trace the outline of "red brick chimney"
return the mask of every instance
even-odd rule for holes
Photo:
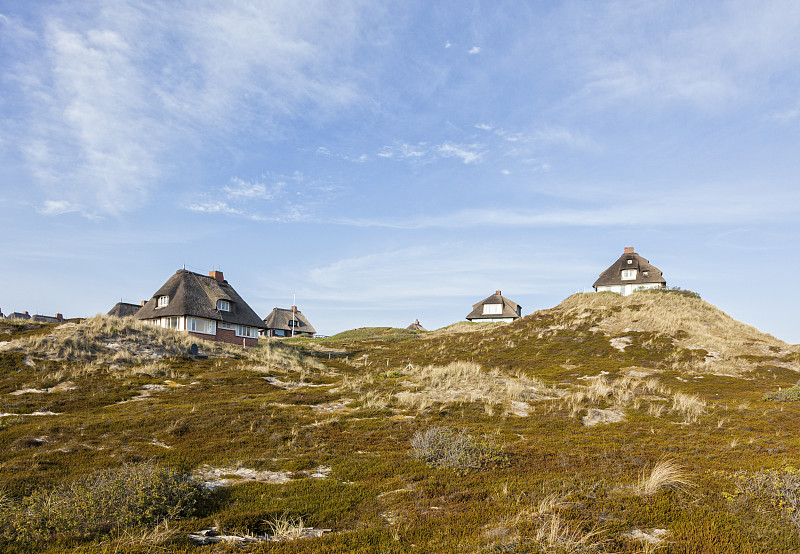
[[[23,314],[25,315],[29,315],[28,311],[24,311]]]
[[[56,313],[55,316],[55,318],[59,321],[63,321],[63,315],[60,313]]]
[[[142,300],[140,303],[140,304],[143,308],[147,302],[146,300]]]
[[[298,311],[298,310],[297,306],[291,306],[291,308],[292,312],[297,313]]]
[[[496,295],[501,295],[501,291],[500,290],[496,290]]]
[[[630,254],[634,253],[634,247],[630,246],[626,246],[624,249],[624,253],[626,254]]]
[[[223,273],[222,271],[210,271],[208,275],[216,280],[216,281],[220,282],[224,282]]]

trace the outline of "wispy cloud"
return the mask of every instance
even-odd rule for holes
[[[44,215],[59,215],[67,213],[79,212],[81,210],[80,206],[64,200],[46,200],[38,211]]]
[[[463,163],[468,164],[476,163],[482,160],[483,153],[479,151],[480,146],[475,144],[461,145],[447,142],[436,147],[436,152],[441,156],[446,158],[453,157],[461,159]]]
[[[570,44],[578,65],[584,64],[585,82],[575,102],[637,100],[649,103],[686,103],[716,111],[731,103],[761,94],[761,86],[772,74],[789,68],[800,45],[800,5],[790,0],[780,0],[765,4],[746,2],[724,2],[714,6],[713,15],[706,5],[696,4],[673,14],[665,26],[663,3],[640,3],[633,7],[627,2],[612,2],[600,5],[582,16],[592,19],[591,31],[582,40]]]
[[[270,185],[260,182],[249,182],[234,176],[231,180],[231,185],[223,187],[223,191],[229,198],[251,200],[255,199],[262,200],[272,200],[280,196],[286,185],[284,181],[279,181]]]
[[[527,210],[511,208],[495,208],[465,209],[442,214],[397,218],[386,217],[374,218],[343,218],[333,222],[358,227],[380,227],[398,229],[508,227],[529,228],[552,227],[623,227],[645,221],[648,225],[687,226],[735,223],[746,221],[776,221],[796,218],[796,207],[800,202],[800,191],[776,191],[772,194],[753,195],[748,186],[740,187],[701,186],[694,189],[675,191],[668,197],[658,194],[645,194],[629,191],[627,199],[618,199],[597,188],[591,193],[595,198],[576,199],[569,201],[565,197],[557,207],[538,210]]]
[[[322,299],[333,302],[357,300],[359,304],[369,301],[380,301],[381,305],[394,304],[399,300],[419,301],[421,296],[427,304],[434,298],[470,297],[485,290],[487,296],[498,287],[514,288],[515,294],[530,294],[539,293],[553,286],[560,286],[552,274],[552,263],[538,261],[544,256],[534,257],[521,256],[517,245],[505,247],[474,241],[469,244],[448,242],[374,252],[359,256],[345,258],[313,268],[304,276],[296,276],[302,284],[299,291],[304,298]],[[584,271],[583,265],[564,260],[560,270]],[[476,260],[499,259],[504,260],[502,273],[494,264],[476,264]]]
[[[477,46],[473,46],[468,52],[468,54],[473,55],[479,54],[481,52],[481,48]]]
[[[115,214],[140,207],[168,169],[182,163],[185,148],[177,146],[189,137],[195,152],[204,148],[204,135],[217,136],[235,124],[240,131],[258,121],[262,128],[276,127],[285,117],[318,117],[359,100],[358,85],[330,63],[357,31],[358,9],[321,2],[300,13],[291,2],[275,1],[265,10],[244,2],[170,5],[169,11],[151,4],[99,3],[61,18],[57,10],[35,12],[42,17],[25,28],[21,22],[2,17],[0,24],[11,27],[17,63],[6,68],[5,82],[14,86],[15,98],[24,109],[8,124],[29,170],[50,197],[55,192],[82,211]]]

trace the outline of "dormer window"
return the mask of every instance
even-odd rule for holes
[[[627,261],[627,265],[628,263],[629,265],[633,263],[633,260],[632,259],[628,259]]]
[[[226,300],[218,300],[217,303],[217,310],[223,311],[230,312],[231,310],[230,302]]]
[[[483,304],[483,315],[495,315],[502,314],[502,304]]]
[[[168,305],[169,301],[169,297],[167,296],[159,296],[157,300],[157,307],[165,307]]]
[[[621,279],[624,280],[632,280],[636,279],[636,275],[637,271],[634,269],[630,269],[632,270],[623,270],[621,273]]]

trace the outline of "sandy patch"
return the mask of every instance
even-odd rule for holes
[[[610,409],[603,409],[589,408],[587,415],[581,418],[581,423],[585,426],[592,426],[600,424],[605,424],[621,422],[625,420],[625,416],[624,413]]]

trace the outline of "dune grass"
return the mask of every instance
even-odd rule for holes
[[[712,320],[721,315],[688,296],[578,295],[555,307],[506,325],[457,325],[444,331],[409,335],[389,330],[361,332],[323,340],[265,341],[248,350],[205,343],[206,360],[184,354],[185,335],[108,319],[46,330],[36,335],[6,334],[0,357],[0,513],[20,522],[21,506],[39,506],[29,512],[44,530],[25,542],[2,537],[0,550],[20,552],[196,552],[186,534],[211,527],[242,536],[296,534],[301,526],[333,530],[322,537],[250,545],[241,549],[254,552],[751,552],[800,550],[800,534],[790,514],[795,500],[799,403],[765,401],[765,393],[791,389],[797,382],[793,347]],[[193,509],[148,519],[120,518],[93,527],[65,508],[69,494],[100,475],[143,464],[205,484],[213,473],[229,484],[209,489]],[[707,361],[708,333],[739,332],[710,365]],[[659,323],[658,310],[709,324],[695,336],[692,324]],[[589,410],[622,415],[622,420],[585,425]],[[60,535],[45,514],[70,513]],[[654,545],[635,537],[663,528],[664,542]],[[717,372],[719,359],[736,361],[735,371]],[[222,545],[208,551],[240,551],[238,547]]]

